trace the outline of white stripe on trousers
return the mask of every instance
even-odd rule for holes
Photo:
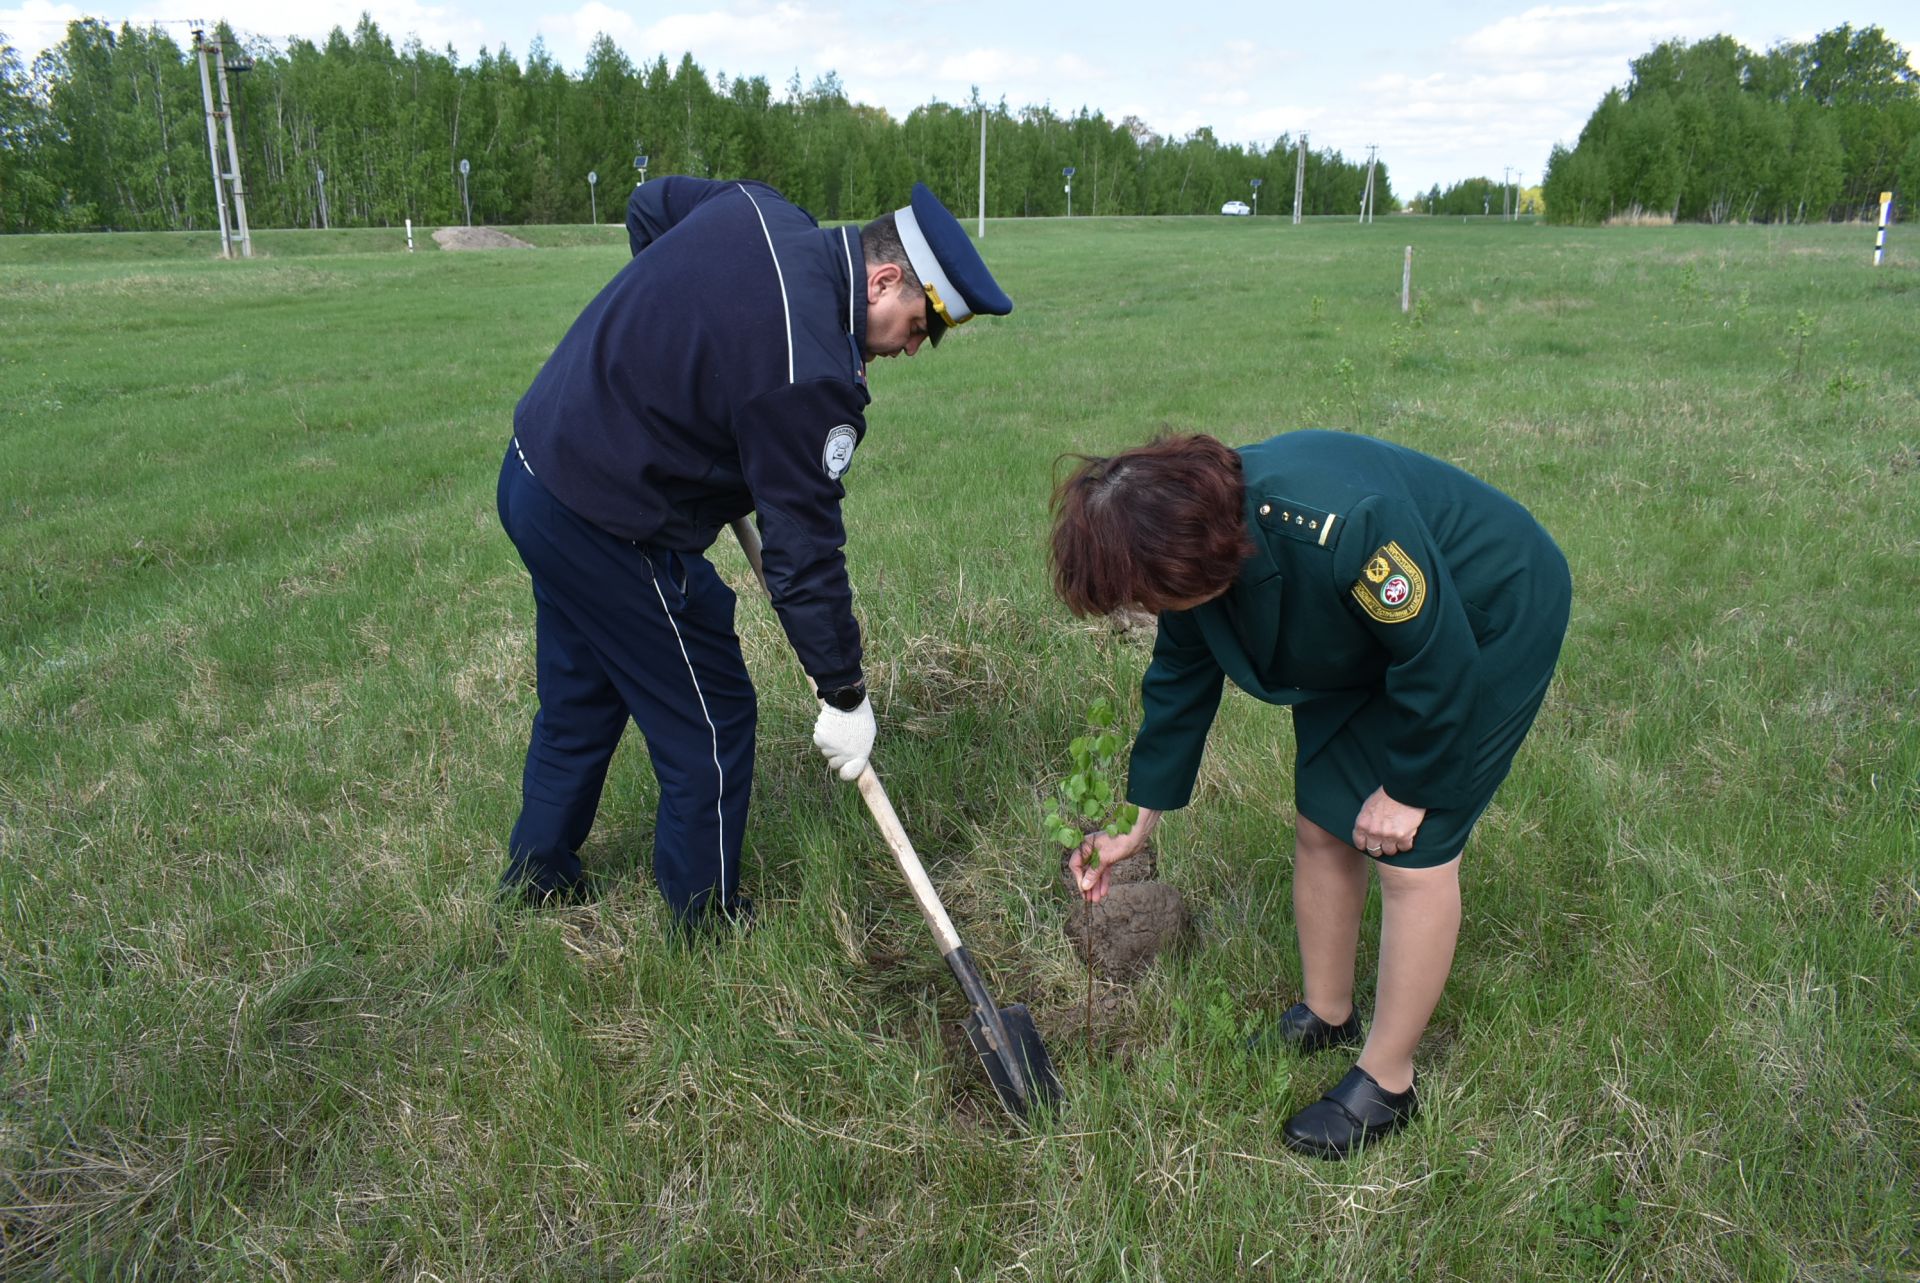
[[[718,905],[709,906],[723,912],[727,909],[725,902],[724,770],[719,760],[717,728],[713,724],[693,666],[676,621],[666,603],[658,582],[658,573],[649,557],[649,568],[663,613],[674,633],[700,705],[703,717],[709,728],[712,745],[712,756],[720,786],[716,802],[716,814],[720,876],[717,889]]]

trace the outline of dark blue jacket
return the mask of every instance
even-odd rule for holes
[[[861,678],[861,643],[844,562],[841,475],[864,431],[868,395],[861,353],[866,327],[866,269],[857,228],[820,229],[812,216],[764,184],[669,177],[636,188],[627,215],[634,257],[583,311],[515,409],[515,432],[532,473],[566,506],[611,533],[639,544],[687,552],[704,551],[728,522],[757,510],[773,604],[806,671],[823,690],[849,685]]]

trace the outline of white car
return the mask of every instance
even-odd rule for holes
[[[1230,216],[1249,216],[1253,213],[1247,202],[1236,200],[1230,200],[1221,207],[1220,214]]]

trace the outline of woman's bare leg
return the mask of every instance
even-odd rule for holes
[[[1367,859],[1359,851],[1304,816],[1297,816],[1293,898],[1303,974],[1304,1002],[1322,1020],[1335,1026],[1344,1022],[1352,1012],[1358,935],[1367,892]]]
[[[1402,868],[1378,863],[1383,902],[1380,958],[1375,1007],[1359,1064],[1388,1092],[1402,1092],[1412,1085],[1414,1053],[1442,993],[1451,966],[1461,922],[1461,901],[1458,873],[1459,859],[1434,868]],[[1302,930],[1303,966],[1306,934]]]

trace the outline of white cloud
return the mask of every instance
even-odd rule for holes
[[[640,26],[631,16],[595,0],[568,13],[543,15],[539,24],[546,37],[551,53],[564,64],[577,71],[584,62],[586,54],[596,36],[606,33],[630,58],[639,61],[643,52],[638,40]]]
[[[62,40],[69,23],[84,16],[81,10],[69,4],[50,3],[46,0],[29,0],[25,4],[14,8],[0,9],[0,32],[16,50],[24,64],[30,64],[36,54]]]
[[[1052,67],[1057,77],[1070,82],[1077,81],[1088,81],[1104,79],[1107,74],[1103,69],[1074,53],[1061,53],[1052,60]]]
[[[1425,74],[1389,70],[1369,78],[1354,99],[1328,115],[1345,139],[1325,141],[1351,154],[1364,154],[1364,143],[1379,142],[1382,155],[1398,162],[1397,185],[1402,197],[1437,182],[1443,186],[1474,175],[1498,177],[1510,163],[1535,184],[1555,142],[1571,143],[1602,94],[1628,77],[1630,61],[1666,38],[1696,39],[1725,29],[1730,15],[1716,5],[1690,0],[1610,0],[1597,4],[1539,5],[1489,23],[1451,41],[1452,53],[1438,61],[1443,69]]]
[[[1624,0],[1596,5],[1539,6],[1499,20],[1464,37],[1457,45],[1465,54],[1501,64],[1516,60],[1579,61],[1636,56],[1663,39],[1707,35],[1723,28],[1730,15],[1726,11],[1690,3],[1668,3],[1661,0]]]
[[[688,54],[708,75],[763,76],[779,90],[795,72],[807,84],[829,71],[837,73],[850,98],[902,114],[935,96],[964,97],[967,84],[1001,65],[1002,50],[978,50],[942,60],[936,73],[935,58],[923,45],[862,23],[839,10],[795,0],[743,0],[718,7],[665,14],[646,25],[601,0],[591,0],[567,12],[543,14],[537,21],[554,59],[577,72],[596,34],[607,34],[638,65],[664,56],[671,64]]]
[[[949,56],[941,60],[937,67],[937,75],[944,80],[974,84],[990,84],[1037,76],[1042,65],[1038,58],[995,48],[980,48]]]

